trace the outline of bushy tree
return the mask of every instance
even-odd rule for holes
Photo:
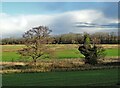
[[[81,47],[80,45],[78,50],[85,56],[85,63],[91,64],[94,65],[98,63],[98,59],[99,59],[105,56],[105,52],[104,54],[105,49],[103,47],[97,46],[94,44],[92,45],[90,42],[90,38],[88,34],[85,34],[84,37],[84,43]]]
[[[36,27],[29,30],[23,34],[24,42],[24,43],[26,47],[21,50],[18,51],[22,56],[31,57],[35,63],[37,59],[47,53],[48,54],[49,53],[49,49],[47,45],[47,44],[51,43],[51,39],[49,33],[50,35],[51,30],[49,30],[49,28],[45,26],[38,26],[40,27]]]

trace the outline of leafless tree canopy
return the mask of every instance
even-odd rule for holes
[[[49,53],[49,50],[47,44],[51,43],[52,41],[50,37],[50,32],[51,32],[53,31],[49,30],[49,28],[45,26],[38,26],[40,27],[36,27],[31,29],[24,33],[23,37],[24,39],[24,43],[26,47],[26,48],[21,49],[23,50],[19,50],[19,53],[23,56],[28,56],[32,57],[32,58],[34,61],[35,63],[37,59],[38,58],[45,54],[45,53]]]

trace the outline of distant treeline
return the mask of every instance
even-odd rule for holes
[[[67,33],[69,34],[64,34],[52,36],[51,37],[53,40],[53,42],[51,43],[56,44],[83,44],[84,38],[84,33],[79,34],[81,33]],[[119,44],[120,42],[120,36],[116,35],[117,34],[113,32],[109,33],[97,32],[98,33],[90,34],[89,35],[90,37],[92,42],[94,43],[105,44]],[[1,44],[3,45],[10,44],[24,44],[24,39],[22,38],[5,38],[1,40]]]

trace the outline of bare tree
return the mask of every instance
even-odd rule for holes
[[[24,43],[26,47],[21,50],[17,51],[23,56],[32,57],[32,58],[35,63],[37,59],[45,54],[48,54],[49,53],[49,49],[47,44],[50,44],[52,40],[51,39],[49,34],[51,34],[49,33],[53,31],[51,30],[49,30],[49,28],[45,26],[38,26],[40,27],[36,27],[29,30],[23,34],[24,42]]]

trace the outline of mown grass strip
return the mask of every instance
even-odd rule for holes
[[[103,85],[101,84],[108,85],[116,85],[118,81],[118,69],[104,69],[102,70],[96,70],[82,71],[78,71],[62,72],[54,72],[38,73],[24,73],[8,74],[3,74],[3,86],[72,86],[89,85]]]

